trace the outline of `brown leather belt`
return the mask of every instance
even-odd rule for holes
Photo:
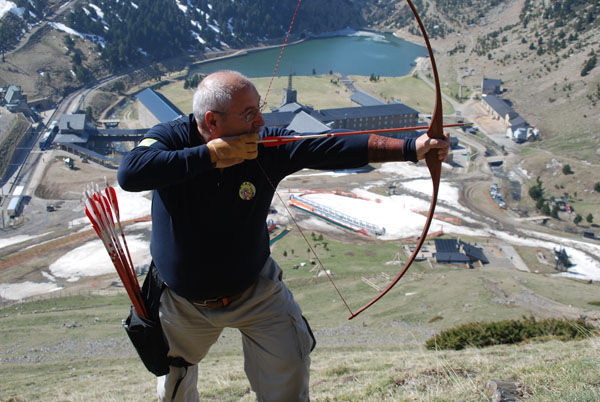
[[[234,295],[227,297],[220,297],[212,299],[203,300],[199,301],[191,300],[189,301],[196,306],[209,308],[214,309],[218,309],[223,308],[227,306],[242,296],[246,289],[245,289],[240,292]]]

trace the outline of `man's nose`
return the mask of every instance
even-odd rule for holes
[[[265,125],[265,120],[264,122],[263,116],[261,111],[258,111],[258,112],[253,123],[253,125],[260,127]]]

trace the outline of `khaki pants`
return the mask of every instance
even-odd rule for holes
[[[204,358],[212,344],[216,342],[224,327],[238,328],[242,335],[245,364],[244,368],[252,388],[255,392],[259,401],[309,401],[309,380],[310,354],[314,341],[308,325],[303,318],[300,309],[289,290],[281,280],[281,268],[269,257],[256,282],[238,299],[225,308],[213,309],[196,306],[166,287],[161,297],[159,312],[162,327],[169,346],[169,356],[180,357],[194,365],[186,368],[171,367],[169,374],[158,378],[157,390],[159,401],[170,400],[177,380],[185,375],[176,393],[175,401],[198,401],[198,363]]]

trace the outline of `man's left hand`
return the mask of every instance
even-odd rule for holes
[[[426,133],[417,138],[415,143],[417,155],[417,158],[420,160],[424,159],[427,153],[434,149],[438,149],[438,157],[441,162],[445,161],[447,157],[449,151],[450,141],[450,136],[448,132],[444,133],[445,140],[437,139],[430,138]]]

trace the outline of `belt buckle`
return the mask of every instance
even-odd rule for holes
[[[207,299],[201,302],[194,302],[194,304],[199,306],[202,307],[213,308],[211,309],[221,308],[225,307],[230,304],[230,298],[226,297],[218,297],[220,298],[208,299]]]

